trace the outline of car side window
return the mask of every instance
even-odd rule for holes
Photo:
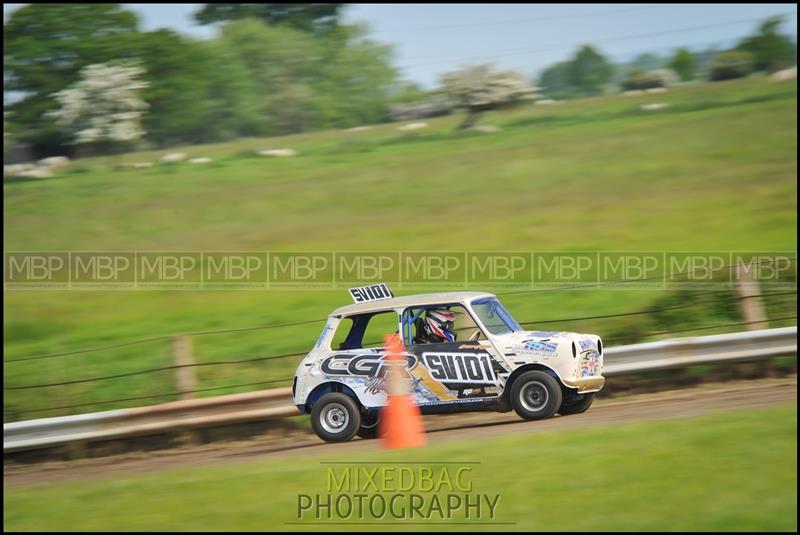
[[[367,324],[362,343],[362,347],[367,348],[382,348],[384,345],[384,336],[388,334],[393,334],[398,332],[399,319],[397,313],[393,311],[373,315]]]
[[[478,326],[466,309],[461,305],[426,305],[428,306],[412,308],[406,310],[403,317],[404,327],[404,336],[407,342],[409,341],[415,345],[425,345],[433,343],[445,343],[443,342],[432,342],[427,339],[425,332],[425,320],[427,309],[446,309],[455,312],[455,318],[453,326],[453,330],[457,341],[465,341],[470,339],[476,332],[480,333],[478,337],[483,337]]]
[[[331,346],[333,350],[347,350],[367,348],[382,348],[384,343],[383,337],[387,334],[392,334],[398,332],[398,317],[395,310],[357,315],[343,318],[334,336]]]
[[[337,350],[343,349],[346,339],[353,326],[353,320],[349,316],[341,320],[331,341],[330,349]]]

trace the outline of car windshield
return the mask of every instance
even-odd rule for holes
[[[520,331],[523,329],[495,297],[488,297],[474,300],[471,304],[473,309],[481,322],[488,331],[494,335],[500,335],[514,331]]]

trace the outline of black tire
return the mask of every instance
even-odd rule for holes
[[[366,439],[376,439],[379,435],[379,417],[366,415],[368,416],[362,416],[361,424],[356,434],[360,437]]]
[[[586,411],[592,404],[595,393],[589,393],[585,394],[579,395],[573,398],[565,398],[561,406],[558,411],[559,414],[564,415],[580,414]]]
[[[528,420],[539,420],[552,417],[562,404],[562,392],[558,381],[544,371],[534,370],[523,373],[515,379],[510,392],[510,402],[516,413],[522,418]]]
[[[327,442],[344,442],[353,438],[359,429],[361,422],[361,414],[358,404],[350,397],[345,394],[333,392],[323,395],[314,405],[311,412],[311,422],[313,430],[323,440]]]

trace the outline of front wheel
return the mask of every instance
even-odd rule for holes
[[[552,417],[562,404],[562,392],[559,383],[547,373],[539,370],[534,370],[523,373],[514,381],[510,394],[511,405],[520,417],[527,420],[538,420]]]
[[[311,413],[311,420],[312,428],[319,437],[327,442],[343,442],[352,439],[358,431],[361,424],[361,417],[358,405],[351,397],[341,393],[332,392],[324,395],[314,404]]]
[[[577,397],[564,400],[558,411],[559,414],[564,415],[580,414],[586,411],[592,404],[595,393],[588,393],[586,394],[578,395]]]

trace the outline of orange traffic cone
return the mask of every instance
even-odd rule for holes
[[[425,444],[424,428],[420,411],[413,401],[412,396],[407,387],[407,375],[404,371],[405,365],[404,349],[399,336],[395,335],[385,335],[385,346],[388,353],[386,359],[389,365],[387,379],[388,404],[382,409],[379,424],[379,433],[386,448],[399,448],[420,446]]]

